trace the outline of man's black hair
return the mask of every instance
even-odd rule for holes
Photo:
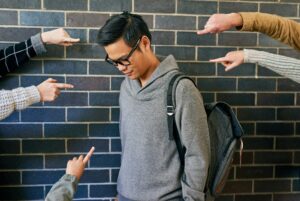
[[[140,15],[134,14],[132,14],[126,11],[124,11],[124,12],[118,15],[113,16],[109,19],[108,19],[103,27],[99,30],[97,38],[97,43],[103,46],[106,46],[111,44],[115,42],[122,37],[127,45],[131,47],[133,47],[138,40],[139,39],[144,35],[148,37],[151,42],[151,34],[149,30],[147,25]]]

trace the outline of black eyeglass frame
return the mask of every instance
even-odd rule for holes
[[[105,62],[106,61],[108,63],[117,67],[119,65],[125,66],[126,67],[130,65],[132,63],[129,60],[129,59],[134,52],[137,48],[139,44],[139,43],[141,40],[141,39],[140,37],[134,46],[126,57],[127,58],[125,58],[121,60],[113,60],[108,57],[108,54],[106,54]],[[124,63],[125,62],[127,63]]]

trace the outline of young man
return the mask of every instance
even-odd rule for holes
[[[151,48],[151,35],[147,26],[141,16],[125,12],[121,14],[111,17],[99,31],[98,36],[98,43],[104,47],[107,53],[106,61],[124,73],[126,77],[121,86],[120,93],[120,133],[122,145],[122,161],[117,184],[118,196],[119,201],[180,200],[191,200],[204,201],[204,191],[208,170],[210,154],[210,146],[206,116],[201,96],[192,82],[188,80],[180,80],[176,90],[176,101],[177,105],[175,115],[176,122],[180,135],[182,144],[186,149],[184,170],[181,166],[175,140],[169,140],[167,119],[166,96],[169,81],[173,74],[179,70],[174,58],[171,54],[162,61],[156,57]]]
[[[60,28],[54,30],[37,34],[33,36],[27,40],[6,48],[1,50],[0,51],[0,78],[4,76],[8,73],[12,72],[21,66],[28,61],[33,57],[38,55],[46,51],[44,44],[53,44],[65,46],[69,46],[79,41],[79,39],[75,39],[70,37],[68,33],[64,29]],[[31,86],[25,88],[21,87],[11,90],[0,90],[0,120],[1,120],[7,117],[15,110],[19,110],[24,109],[30,105],[39,102],[52,101],[56,99],[60,93],[60,89],[67,88],[73,88],[73,85],[61,83],[56,83],[56,80],[49,78],[37,86]]]
[[[95,149],[93,146],[84,158],[81,154],[78,158],[74,157],[73,160],[69,160],[67,164],[66,170],[66,174],[62,176],[60,180],[53,185],[51,189],[47,195],[45,199],[45,201],[69,201],[73,200],[74,195],[76,191],[78,183],[84,171],[85,167],[92,155]]]

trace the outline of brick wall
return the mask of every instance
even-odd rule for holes
[[[242,0],[222,1],[209,0],[205,1],[195,0],[39,0],[0,0],[0,49],[19,41],[24,40],[37,32],[49,30],[58,27],[65,27],[70,34],[81,39],[79,44],[68,48],[49,46],[46,54],[36,58],[18,71],[1,80],[0,84],[2,89],[10,89],[39,83],[49,77],[76,85],[74,90],[64,91],[54,103],[36,104],[26,110],[14,113],[8,118],[0,123],[0,200],[42,200],[52,185],[63,174],[67,160],[78,154],[85,153],[91,145],[96,145],[96,150],[80,183],[75,200],[112,200],[116,193],[116,182],[120,160],[120,139],[118,133],[118,118],[119,112],[118,103],[119,89],[123,76],[115,69],[104,62],[104,50],[94,43],[97,31],[109,16],[124,10],[133,11],[142,15],[147,22],[153,34],[154,51],[158,54],[163,55],[174,54],[182,70],[195,79],[199,88],[202,92],[205,102],[225,100],[233,106],[247,134],[244,139],[245,149],[241,168],[236,157],[235,164],[223,194],[217,201],[294,201],[300,199],[300,100],[299,85],[264,68],[251,64],[245,64],[236,70],[226,73],[221,65],[207,63],[208,59],[225,55],[229,51],[247,47],[299,58],[299,53],[261,34],[255,33],[243,33],[233,30],[217,35],[196,36],[195,31],[201,28],[212,13],[225,13],[239,11],[259,11],[273,13],[299,20],[299,8],[300,0]]]

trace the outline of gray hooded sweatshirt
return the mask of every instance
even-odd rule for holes
[[[166,98],[168,83],[173,73],[178,71],[178,67],[173,56],[170,55],[157,67],[144,87],[142,87],[139,81],[126,78],[121,85],[120,100],[120,133],[122,145],[122,160],[118,180],[118,186],[119,200],[139,201],[178,200],[190,200],[204,201],[204,191],[208,170],[210,154],[210,145],[208,132],[207,119],[201,96],[198,90],[190,80],[184,79],[179,82],[176,91],[176,104],[175,117],[178,130],[183,144],[186,148],[184,173],[181,173],[179,155],[174,140],[169,140],[167,119]]]

